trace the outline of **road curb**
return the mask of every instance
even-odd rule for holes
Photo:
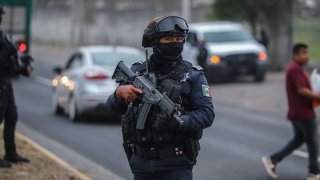
[[[48,150],[44,147],[27,137],[20,133],[16,132],[16,136],[27,142],[32,146],[54,161],[61,166],[65,168],[69,171],[73,173],[77,176],[82,180],[92,180],[88,176],[82,173],[65,161],[50,151]]]

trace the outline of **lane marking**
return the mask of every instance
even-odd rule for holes
[[[51,86],[51,80],[47,78],[41,76],[35,75],[31,77],[33,78],[31,79],[33,79],[37,82],[43,85],[47,86]]]
[[[299,157],[301,157],[307,159],[309,158],[309,154],[307,152],[299,150],[296,150],[292,153],[295,155]],[[318,157],[318,162],[320,162],[320,157]]]

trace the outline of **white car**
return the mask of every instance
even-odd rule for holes
[[[52,97],[52,106],[55,114],[61,114],[65,113],[68,114],[69,119],[76,122],[83,114],[91,112],[95,113],[106,114],[106,101],[109,95],[113,93],[117,86],[114,80],[111,78],[116,66],[119,61],[124,61],[128,66],[137,61],[141,61],[144,59],[144,55],[139,49],[123,46],[85,46],[77,49],[71,56],[64,67],[59,67],[53,68],[56,74],[52,81],[53,92]]]
[[[199,44],[203,41],[208,52],[206,61],[204,65],[203,64],[208,81],[212,82],[221,81],[232,78],[239,75],[253,75],[255,81],[264,81],[267,68],[267,57],[266,50],[263,45],[259,44],[241,24],[232,22],[223,21],[219,22],[193,23],[195,24],[190,24],[190,30],[184,47],[183,56],[185,59],[190,61],[194,64],[198,64],[197,59],[199,52]]]

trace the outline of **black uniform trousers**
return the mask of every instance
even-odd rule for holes
[[[193,179],[193,175],[192,171],[194,164],[195,166],[195,161],[191,160],[189,160],[186,156],[178,157],[164,158],[166,159],[157,160],[145,159],[135,154],[133,154],[130,159],[129,162],[132,171],[134,175],[134,180],[191,180]]]
[[[18,119],[17,108],[15,104],[14,94],[11,82],[9,79],[0,79],[0,125],[4,120],[4,132],[3,132],[5,148],[5,152],[7,156],[11,156],[16,154],[16,152],[15,137],[14,137],[16,125]]]

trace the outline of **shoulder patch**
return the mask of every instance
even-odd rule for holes
[[[203,84],[202,87],[202,95],[205,97],[211,97],[211,93],[210,88],[208,85]]]
[[[203,68],[201,66],[197,65],[194,65],[190,67],[199,71],[203,71]]]
[[[133,63],[131,64],[133,65],[139,65],[143,64],[143,61],[137,61]]]

